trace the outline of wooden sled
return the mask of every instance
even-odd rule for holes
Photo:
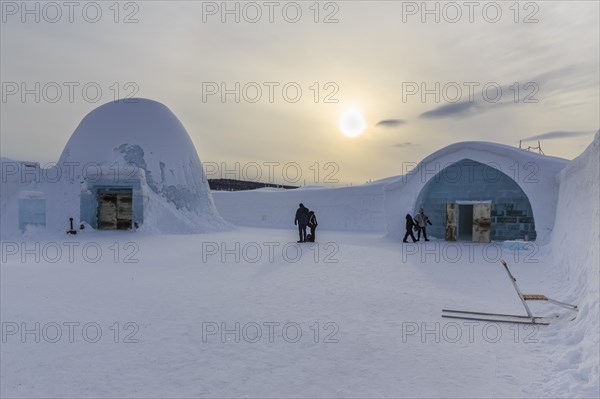
[[[523,294],[516,283],[516,279],[512,274],[509,269],[506,261],[502,260],[500,261],[508,275],[526,311],[527,315],[518,315],[495,313],[489,313],[460,310],[446,309],[442,309],[442,317],[447,318],[481,321],[498,322],[521,324],[526,324],[549,325],[552,318],[546,317],[538,317],[534,316],[529,307],[526,301],[545,301],[572,311],[577,312],[579,307],[552,299],[540,294]]]

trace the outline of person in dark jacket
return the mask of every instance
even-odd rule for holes
[[[300,203],[295,216],[294,224],[298,226],[300,239],[298,242],[300,243],[306,241],[306,229],[308,224],[309,218],[308,214],[309,210],[301,203]]]
[[[403,242],[406,243],[408,242],[407,239],[410,235],[411,239],[412,237],[413,243],[417,241],[414,236],[413,232],[413,228],[417,225],[416,224],[409,212],[406,215],[406,223],[405,227],[406,229],[406,233],[403,239]]]
[[[310,235],[309,233],[310,238],[309,242],[315,242],[316,237],[315,232],[318,225],[318,223],[314,211],[309,211],[308,215],[309,217],[308,222],[308,226],[310,229]]]

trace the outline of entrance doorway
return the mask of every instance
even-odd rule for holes
[[[101,230],[124,230],[131,229],[132,225],[132,189],[122,188],[109,188],[107,189],[99,189],[97,194],[98,206],[98,228]]]
[[[491,242],[491,201],[486,202],[472,201],[458,201],[455,203],[446,203],[446,240],[451,241],[461,240],[461,241],[484,242]]]
[[[473,241],[473,205],[459,205],[458,238],[458,240],[465,241]]]

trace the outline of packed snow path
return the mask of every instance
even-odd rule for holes
[[[443,307],[523,314],[522,307],[497,258],[506,259],[524,291],[559,297],[560,277],[546,266],[544,250],[512,250],[496,245],[453,244],[437,241],[408,246],[368,234],[318,231],[318,244],[299,244],[303,254],[297,259],[296,230],[238,228],[234,231],[207,235],[145,235],[141,233],[105,233],[86,231],[76,237],[45,239],[28,255],[20,242],[3,242],[3,263],[1,268],[2,368],[1,397],[507,397],[546,396],[547,383],[557,370],[575,367],[568,359],[557,365],[552,356],[558,330],[568,327],[569,320],[561,319],[546,328],[443,319],[439,315]],[[540,315],[562,312],[543,304],[533,308]]]

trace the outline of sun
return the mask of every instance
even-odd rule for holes
[[[364,130],[366,126],[365,120],[361,112],[358,109],[354,108],[348,110],[341,114],[339,121],[339,127],[342,133],[348,137],[356,137],[360,135]]]

